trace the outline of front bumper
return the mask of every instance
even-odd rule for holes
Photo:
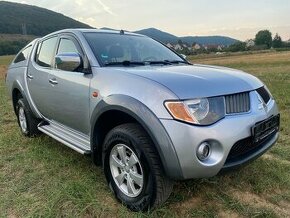
[[[220,121],[210,126],[194,126],[173,120],[161,119],[161,121],[171,139],[178,157],[182,172],[183,179],[212,177],[216,175],[223,169],[230,169],[238,166],[258,157],[271,147],[278,140],[278,132],[273,134],[265,141],[250,153],[232,161],[227,161],[228,156],[234,144],[241,140],[251,137],[252,133],[252,127],[257,123],[270,117],[278,114],[278,109],[274,100],[272,99],[268,102],[267,106],[263,108],[259,108],[258,106],[260,102],[256,91],[250,92],[251,106],[250,112],[242,114],[229,115]],[[205,161],[201,161],[197,158],[196,153],[198,146],[205,141],[210,142],[211,146],[211,154]]]

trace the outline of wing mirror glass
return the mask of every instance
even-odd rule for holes
[[[61,70],[68,71],[82,71],[79,68],[83,66],[83,61],[80,55],[81,54],[75,53],[61,53],[55,56],[55,62],[56,68]]]

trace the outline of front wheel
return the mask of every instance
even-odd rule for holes
[[[103,148],[103,164],[106,178],[117,199],[133,211],[144,211],[157,206],[167,200],[172,190],[173,182],[164,175],[159,157],[154,149],[152,141],[142,127],[136,124],[123,124],[111,130],[106,137]]]

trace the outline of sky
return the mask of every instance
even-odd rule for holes
[[[189,0],[92,0],[23,0],[18,1],[14,0],[9,0],[13,2],[23,3],[43,7],[63,14],[90,25],[97,28],[106,27],[117,29],[123,29],[132,31],[152,27],[165,31],[178,36],[201,35],[199,36],[212,35],[218,35],[229,36],[240,40],[244,40],[254,38],[256,33],[260,30],[265,29],[269,29],[274,34],[279,33],[284,41],[290,39],[290,0]]]

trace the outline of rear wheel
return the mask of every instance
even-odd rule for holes
[[[35,117],[29,107],[28,103],[22,98],[21,98],[17,101],[16,108],[16,114],[18,119],[18,123],[22,133],[26,136],[27,136],[31,137],[39,134],[40,133],[37,127],[38,123],[39,125],[40,120],[36,118]]]
[[[154,149],[152,141],[142,127],[136,124],[123,124],[111,130],[106,137],[103,149],[103,164],[106,177],[110,187],[119,201],[120,201],[130,209],[134,211],[144,211],[157,206],[167,200],[172,190],[173,182],[164,175],[159,157]]]

